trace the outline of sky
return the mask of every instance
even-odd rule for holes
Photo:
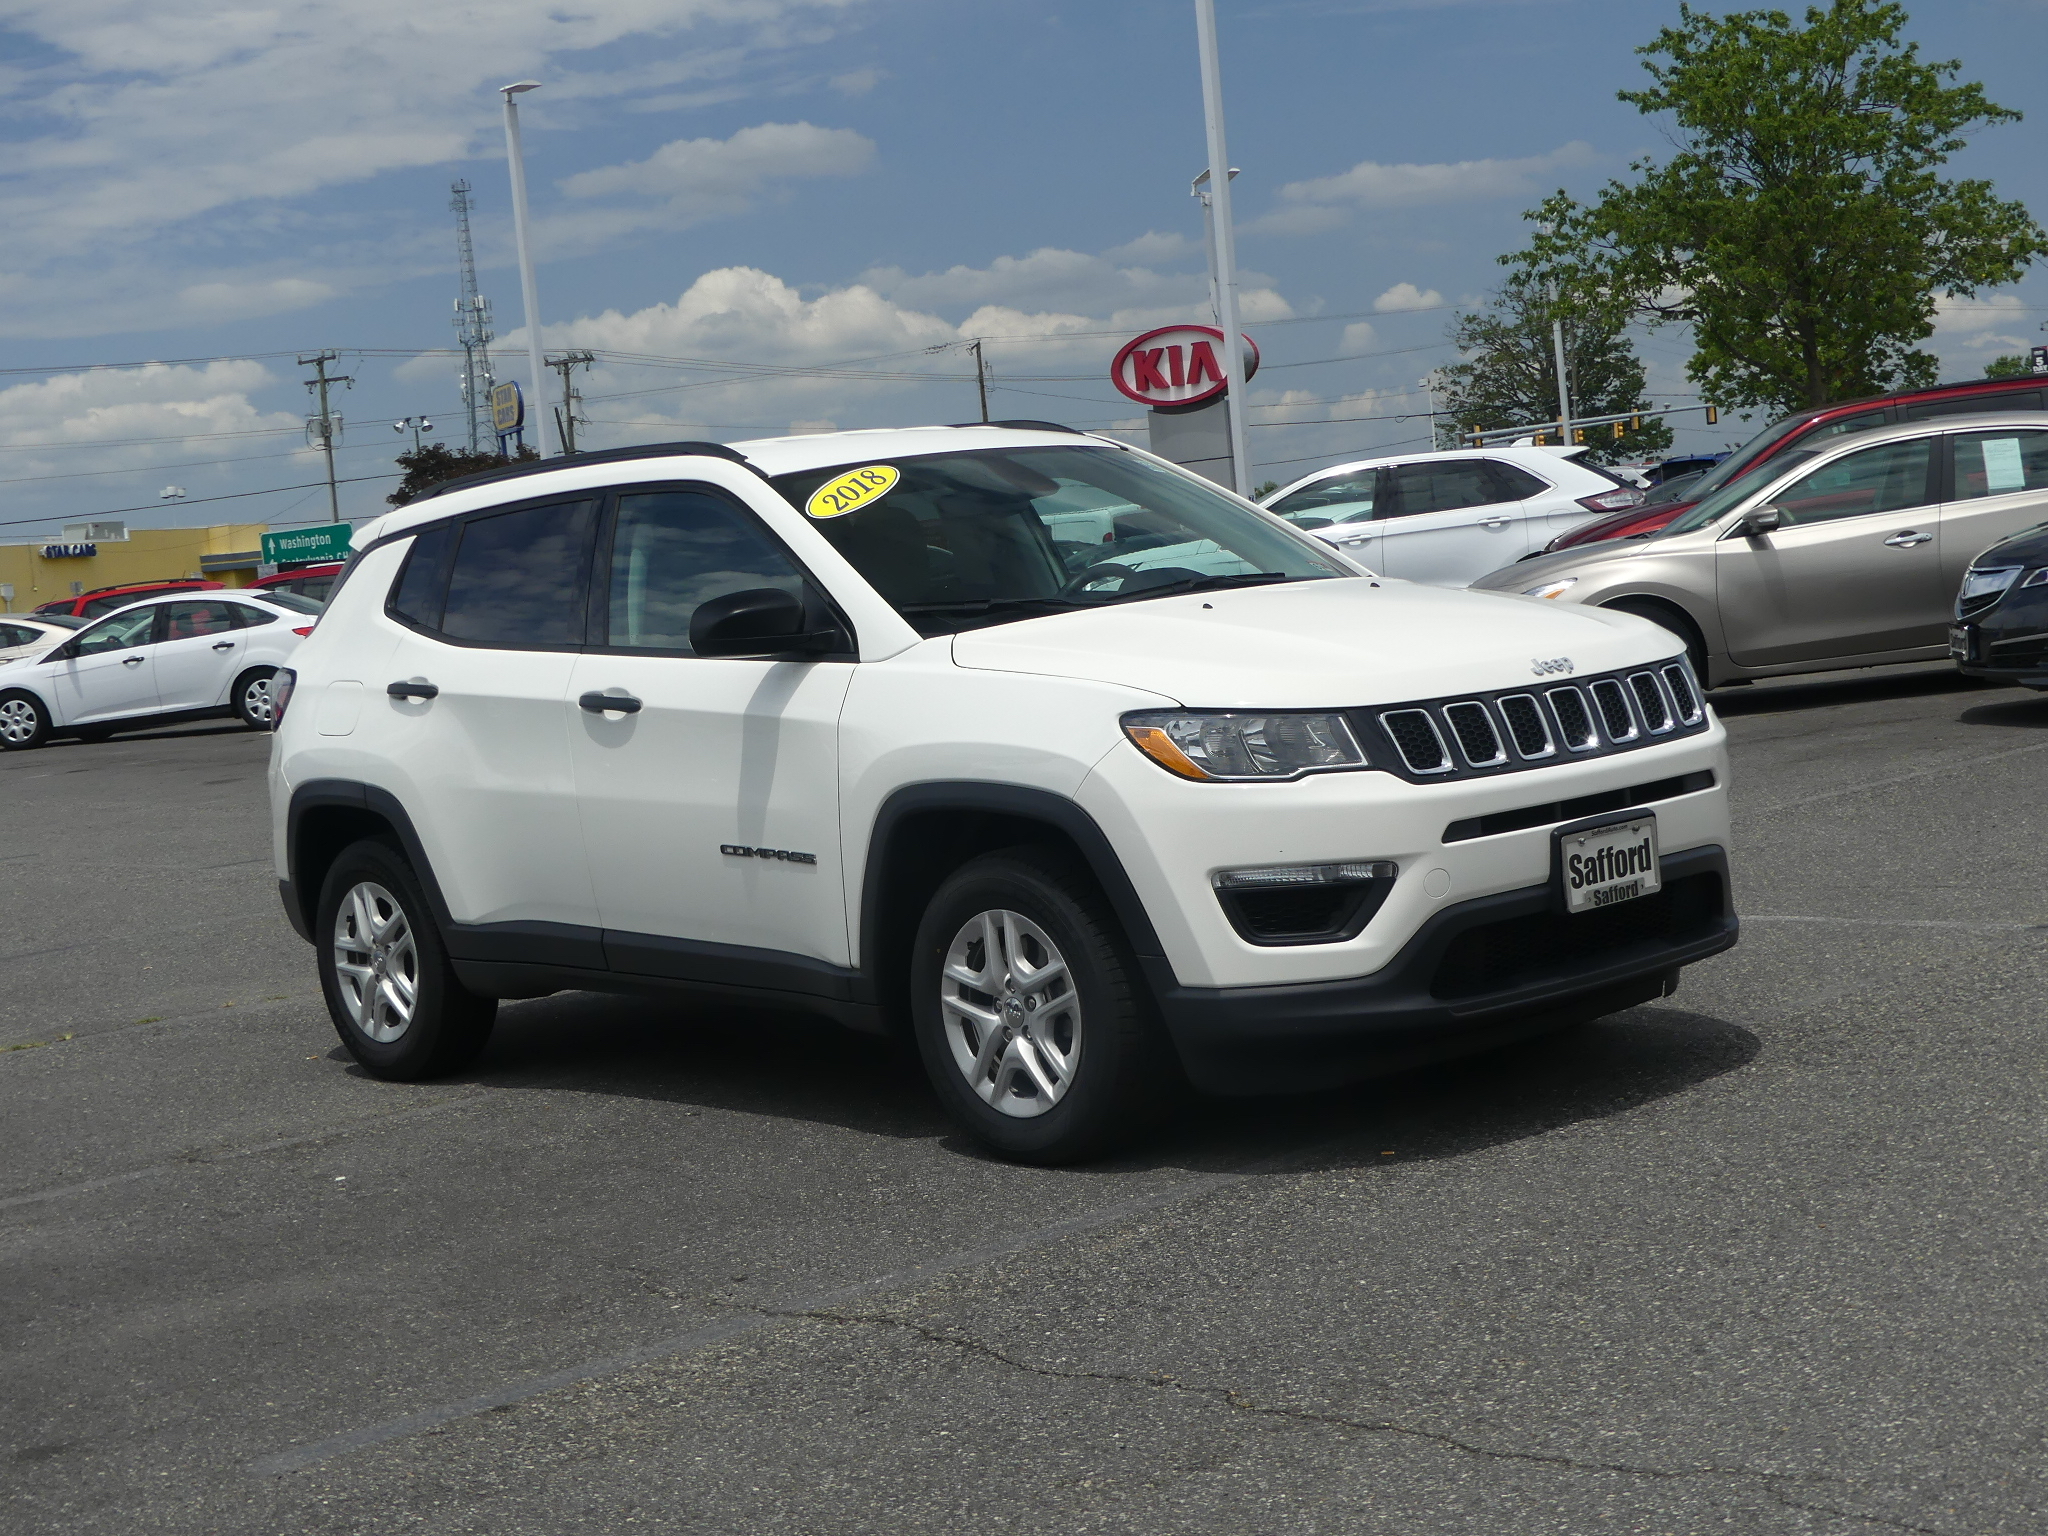
[[[544,346],[599,354],[578,379],[586,447],[975,419],[979,413],[968,341],[984,338],[993,415],[1142,431],[1142,414],[1108,385],[1108,360],[1139,329],[1209,316],[1200,213],[1188,183],[1206,165],[1192,0],[368,0],[238,10],[197,0],[0,0],[0,538],[53,535],[63,522],[122,516],[134,527],[327,521],[320,455],[306,446],[303,354],[338,352],[342,515],[382,511],[407,416],[431,419],[433,439],[467,445],[451,322],[458,281],[450,182],[470,182],[481,285],[495,312],[497,376],[526,382],[524,315],[513,255],[499,85],[540,80],[521,100]],[[1678,11],[1664,0],[1218,0],[1245,322],[1264,359],[1250,390],[1254,479],[1287,482],[1322,465],[1428,443],[1426,372],[1456,358],[1444,334],[1458,307],[1483,303],[1527,230],[1520,214],[1559,187],[1585,199],[1635,159],[1669,153],[1661,124],[1615,98],[1644,79],[1635,50]],[[2047,217],[2048,3],[2038,0],[1911,0],[1913,38],[2028,120],[1984,131],[1952,164]],[[2048,274],[1944,306],[1933,347],[1951,378],[2045,338]],[[1682,330],[1641,337],[1654,400],[1693,405]],[[1720,427],[1678,416],[1679,448],[1725,447],[1754,429],[1724,413]]]

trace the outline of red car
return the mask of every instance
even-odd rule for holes
[[[1952,414],[2043,409],[2048,377],[1982,379],[1819,407],[1775,421],[1686,488],[1682,499],[1648,503],[1579,525],[1553,538],[1542,553],[1613,539],[1645,537],[1661,529],[1715,491],[1754,472],[1796,446],[1816,446],[1824,439],[1890,424]]]
[[[341,562],[301,567],[258,579],[251,584],[250,590],[287,590],[323,604],[344,567]]]
[[[200,579],[166,579],[155,581],[115,585],[95,589],[76,596],[68,596],[40,605],[34,610],[35,614],[56,613],[91,619],[138,601],[168,593],[225,589],[223,583]]]

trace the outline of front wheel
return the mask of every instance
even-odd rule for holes
[[[1709,686],[1706,648],[1702,637],[1690,618],[1663,603],[1651,600],[1624,598],[1602,605],[1610,609],[1629,613],[1648,620],[1676,636],[1684,645],[1689,663],[1702,690]]]
[[[924,1067],[948,1112],[971,1136],[1002,1156],[1033,1163],[1062,1163],[1094,1156],[1147,1127],[1172,1103],[1183,1080],[1170,1045],[1155,1022],[1120,930],[1095,884],[1077,864],[1050,851],[1025,847],[975,859],[952,874],[932,897],[918,931],[911,968],[913,1026]]]
[[[382,1079],[408,1081],[452,1073],[469,1064],[484,1049],[494,1024],[497,1001],[468,992],[457,980],[436,922],[410,865],[394,846],[376,839],[351,844],[333,863],[323,883],[314,930],[323,995],[342,1043],[365,1070]]]
[[[237,679],[231,697],[237,718],[248,729],[266,731],[272,728],[274,717],[272,686],[276,668],[251,668]]]
[[[20,691],[0,692],[0,750],[9,751],[25,750],[45,745],[49,739],[51,726],[47,709],[35,695]]]

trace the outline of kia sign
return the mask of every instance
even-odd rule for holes
[[[1116,354],[1111,371],[1112,382],[1129,399],[1157,410],[1175,411],[1199,406],[1223,395],[1228,387],[1221,358],[1222,332],[1214,327],[1177,324],[1152,330],[1131,340]],[[1246,379],[1257,371],[1259,353],[1249,336],[1243,337]]]

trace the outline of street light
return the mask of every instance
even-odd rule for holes
[[[1229,162],[1226,143],[1214,0],[1195,0],[1195,6],[1209,164],[1208,199],[1215,225],[1217,308],[1224,355],[1227,420],[1233,465],[1234,489],[1248,499],[1252,482],[1245,428],[1245,382],[1243,348],[1240,331]]]
[[[392,424],[395,432],[402,434],[410,430],[413,436],[416,454],[422,449],[421,434],[432,434],[434,428],[431,420],[423,416],[409,416]]]
[[[537,403],[544,399],[542,347],[536,287],[528,237],[528,204],[516,96],[540,87],[540,81],[522,81],[499,88],[504,99],[505,124],[517,251],[528,340],[532,400]],[[543,438],[542,429],[536,425],[535,437]]]

